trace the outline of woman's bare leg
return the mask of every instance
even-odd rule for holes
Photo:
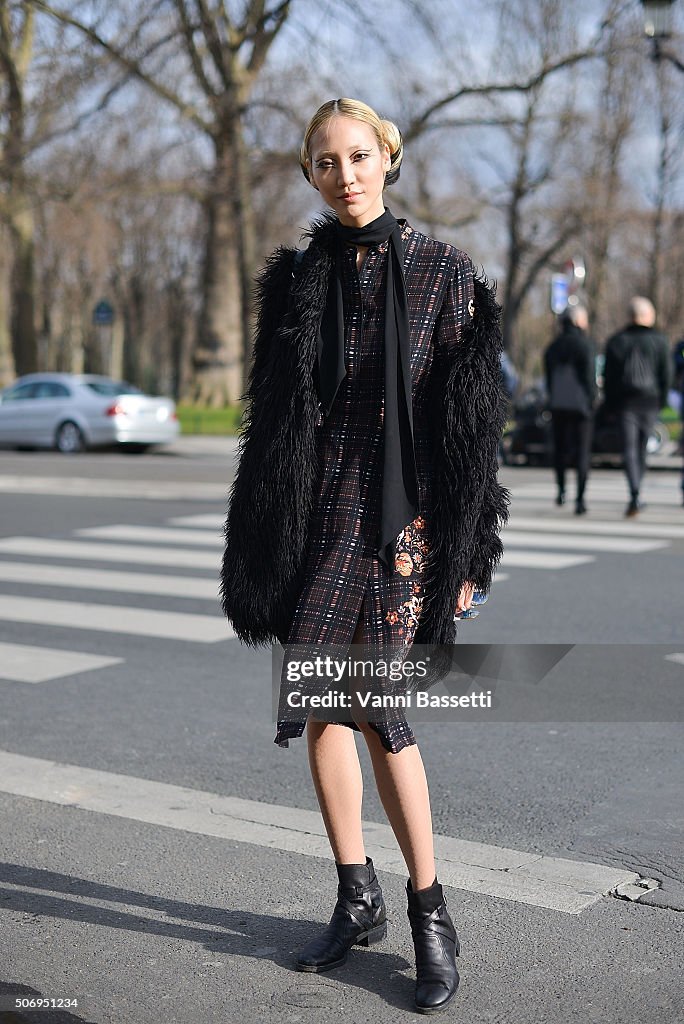
[[[366,723],[359,722],[368,746],[379,796],[406,862],[414,891],[431,886],[436,875],[434,855],[431,813],[428,786],[423,762],[417,745],[407,746],[397,753],[389,752],[384,748],[377,732]]]
[[[310,768],[326,830],[336,863],[364,864],[366,859],[361,826],[361,812],[363,789],[362,774],[353,730],[346,726],[318,721],[310,715],[307,724],[307,739]]]
[[[365,864],[365,851],[361,825],[363,781],[354,732],[350,727],[319,721],[310,713],[307,724],[307,738],[310,770],[327,833],[336,863]],[[359,619],[353,635],[352,644],[360,642],[363,624]]]
[[[417,745],[412,745],[397,753],[386,752],[376,731],[364,722],[358,722],[368,746],[379,796],[405,859],[414,891],[431,886],[435,876],[432,825],[428,786],[422,759]],[[361,825],[363,782],[353,730],[347,727],[318,721],[310,714],[307,726],[307,736],[310,768],[327,833],[337,863],[365,863],[365,853]],[[363,626],[359,620],[351,643],[363,643]]]

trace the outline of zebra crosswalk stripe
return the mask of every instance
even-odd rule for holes
[[[122,658],[89,654],[67,650],[12,643],[0,642],[0,679],[32,683],[42,683],[54,679],[103,668],[122,663]]]
[[[134,572],[122,572],[103,568],[93,569],[65,566],[5,561],[0,560],[0,581],[34,584],[55,587],[66,587],[178,597],[218,601],[218,583],[215,579]]]
[[[565,549],[583,551],[593,551],[635,554],[656,550],[670,546],[665,540],[641,539],[630,537],[623,538],[585,535],[581,536],[557,534],[553,535],[545,534],[533,535],[526,531],[507,528],[502,535],[503,547],[523,547],[532,543],[535,548]]]
[[[212,569],[218,573],[219,555],[215,553],[180,548],[156,547],[90,542],[83,540],[67,540],[31,537],[10,537],[0,539],[0,553],[18,554],[40,558],[58,558],[79,560],[103,561],[130,564],[152,564],[174,568],[187,567],[195,569]]]
[[[76,536],[90,538],[160,544],[177,544],[189,546],[202,546],[218,548],[222,548],[224,543],[221,536],[207,530],[175,529],[171,528],[117,524],[108,526],[83,528],[75,531]]]
[[[60,626],[72,629],[117,633],[203,643],[216,643],[234,635],[230,627],[223,617],[184,613],[69,601],[0,595],[0,620],[54,626]]]
[[[648,537],[671,539],[684,539],[684,525],[666,524],[638,521],[625,523],[597,520],[592,518],[581,521],[575,519],[548,517],[550,518],[518,516],[514,513],[511,517],[509,529],[552,533],[562,537],[567,534]]]

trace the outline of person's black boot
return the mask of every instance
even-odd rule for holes
[[[415,1001],[416,1009],[422,1013],[436,1013],[445,1008],[455,996],[460,980],[454,957],[460,955],[460,943],[452,921],[448,912],[442,888],[436,879],[431,887],[413,892],[410,878],[407,883],[408,915],[413,937],[416,959],[416,982]]]
[[[637,494],[632,496],[625,512],[625,517],[636,517],[644,507]]]
[[[336,864],[339,880],[337,901],[330,922],[323,932],[306,945],[299,955],[297,962],[300,970],[310,972],[321,972],[340,966],[346,962],[349,949],[355,944],[367,946],[380,941],[386,936],[387,927],[385,906],[381,888],[376,877],[372,860],[367,857],[366,864]]]

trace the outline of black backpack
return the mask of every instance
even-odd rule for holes
[[[624,361],[622,383],[624,392],[628,395],[650,397],[657,396],[658,388],[650,352],[644,346],[638,338],[633,338]]]
[[[574,363],[564,362],[556,365],[551,372],[551,390],[549,398],[549,405],[552,410],[574,412],[587,416],[591,410],[589,396],[581,384]]]

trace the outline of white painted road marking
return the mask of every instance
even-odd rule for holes
[[[509,529],[551,532],[555,534],[601,534],[615,536],[655,537],[669,539],[684,539],[684,525],[664,525],[641,521],[626,523],[595,520],[590,518],[580,522],[574,519],[558,518],[525,517],[512,514],[510,522],[512,527],[506,527],[505,531]]]
[[[665,660],[684,665],[684,653],[673,653],[665,656]]]
[[[225,520],[225,515],[210,513],[173,517],[166,521],[170,524],[178,527],[187,527],[201,529],[212,529],[220,532],[223,528]]]
[[[124,658],[100,656],[65,650],[0,642],[0,679],[32,683],[40,683],[82,672],[90,671],[122,663]]]
[[[538,548],[544,548],[628,553],[635,554],[661,549],[670,546],[666,540],[644,540],[628,537],[624,538],[597,536],[592,536],[588,533],[581,536],[565,536],[560,533],[552,535],[542,534],[533,536],[528,532],[507,528],[502,533],[502,540],[504,547],[511,546],[521,547],[531,544]]]
[[[585,494],[586,503],[590,506],[594,503],[599,502],[614,501],[626,505],[629,499],[629,495],[626,484],[613,483],[601,480],[592,480]],[[681,505],[681,493],[674,483],[669,488],[661,490],[655,486],[648,487],[642,492],[641,497],[646,504],[673,506]],[[554,500],[556,493],[556,488],[554,482],[523,484],[514,488],[513,493],[513,501],[532,498]]]
[[[43,494],[64,497],[113,497],[129,499],[164,500],[189,502],[226,501],[229,485],[197,482],[183,485],[170,481],[149,481],[117,480],[109,478],[67,477],[29,477],[8,474],[0,476],[0,492]]]
[[[146,547],[139,545],[128,545],[31,537],[11,537],[0,539],[0,552],[33,556],[41,559],[46,558],[83,559],[97,561],[110,561],[119,563],[164,565],[170,567],[188,567],[196,569],[213,569],[218,576],[220,557],[217,553],[178,548]]]
[[[503,555],[502,564],[507,567],[519,567],[546,570],[563,569],[590,563],[595,561],[595,556],[590,556],[553,554],[541,551],[521,550],[514,551],[505,550]]]
[[[110,539],[116,541],[130,541],[143,543],[192,545],[222,548],[224,544],[223,538],[217,533],[213,535],[210,531],[116,524],[112,525],[79,529],[75,531],[75,535],[103,539]]]
[[[234,636],[232,629],[223,617],[185,613],[169,612],[127,607],[0,595],[0,620],[10,621],[143,636],[203,643],[215,643]]]
[[[79,588],[204,599],[218,601],[218,581],[206,578],[123,572],[107,569],[88,569],[54,565],[0,561],[0,581]]]
[[[178,786],[0,751],[0,791],[13,795],[195,833],[330,860],[330,850],[320,813],[219,795]],[[436,835],[435,848],[438,876],[442,883],[455,888],[576,915],[592,905],[619,884],[637,881],[639,875],[625,869],[539,855]],[[364,831],[376,867],[406,877],[406,867],[389,826],[364,821]]]

